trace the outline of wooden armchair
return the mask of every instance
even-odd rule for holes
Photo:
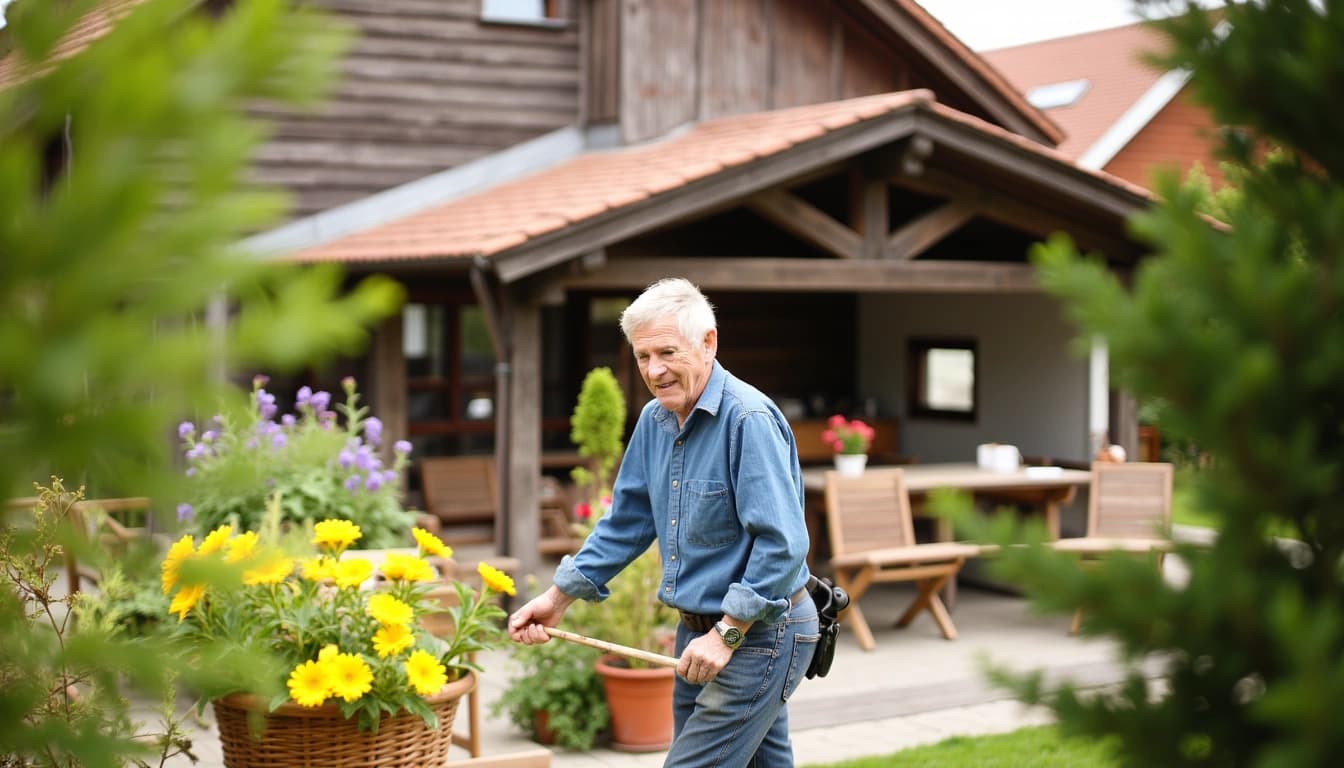
[[[490,543],[494,541],[494,529],[498,506],[495,461],[493,456],[422,457],[417,462],[425,511],[439,519],[441,538],[450,544]]]
[[[902,470],[898,468],[868,469],[862,476],[842,476],[833,470],[826,473],[825,503],[832,554],[830,561],[836,584],[849,593],[850,602],[845,621],[853,627],[860,646],[866,651],[875,648],[874,638],[860,607],[861,597],[873,583],[913,581],[917,588],[917,596],[895,624],[899,627],[907,626],[921,611],[928,611],[946,639],[956,639],[958,634],[938,591],[959,572],[966,559],[978,555],[981,550],[977,546],[952,542],[916,543],[911,508]]]
[[[1165,552],[1170,549],[1170,527],[1173,467],[1170,463],[1098,463],[1092,463],[1086,536],[1062,539],[1052,543],[1057,551],[1075,553],[1085,558],[1094,558],[1109,551],[1156,555],[1156,567],[1161,568]],[[1070,632],[1077,633],[1081,622],[1081,610],[1074,617]]]

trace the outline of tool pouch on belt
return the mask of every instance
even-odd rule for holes
[[[834,657],[836,640],[839,630],[838,614],[849,605],[849,597],[843,589],[836,587],[827,579],[819,579],[814,575],[809,577],[806,587],[812,597],[817,608],[820,637],[810,665],[805,674],[806,678],[823,677],[828,674]]]

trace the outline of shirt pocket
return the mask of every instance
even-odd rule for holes
[[[738,537],[740,529],[731,501],[729,490],[725,483],[717,481],[686,480],[686,540],[692,545],[706,547],[720,547],[733,543]]]

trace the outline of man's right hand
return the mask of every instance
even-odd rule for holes
[[[543,628],[558,626],[565,612],[574,599],[553,585],[544,592],[531,600],[510,616],[508,624],[509,636],[516,642],[530,645],[548,642],[550,637]]]

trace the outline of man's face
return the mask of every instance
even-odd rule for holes
[[[703,391],[710,375],[717,346],[717,333],[713,329],[697,342],[682,338],[674,318],[667,318],[638,329],[632,333],[632,345],[641,375],[649,389],[663,407],[677,415],[679,423],[683,423],[690,414]]]

